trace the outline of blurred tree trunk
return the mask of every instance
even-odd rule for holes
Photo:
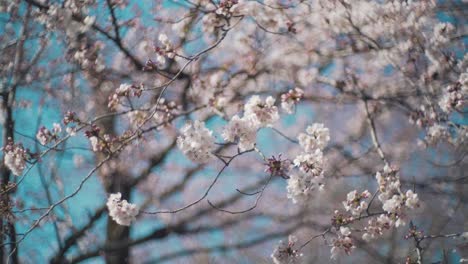
[[[11,85],[6,86],[1,93],[2,100],[1,105],[1,109],[4,120],[3,124],[3,148],[10,140],[14,140],[14,128],[13,109],[15,101],[17,87],[19,83],[24,77],[25,73],[22,69],[22,64],[24,60],[24,45],[28,37],[28,26],[30,18],[31,7],[28,5],[22,24],[21,30],[15,47]],[[19,263],[18,256],[18,250],[16,243],[16,231],[14,223],[9,219],[10,197],[15,190],[14,188],[0,195],[0,205],[2,208],[2,212],[0,215],[1,243],[9,242],[10,243],[9,247],[5,246],[0,249],[0,261],[6,261],[13,264]],[[1,179],[0,187],[3,188],[9,184],[11,179],[11,172],[4,164],[5,155],[3,155],[0,169]]]
[[[131,188],[126,180],[127,174],[119,169],[119,165],[115,167],[109,166],[109,170],[100,170],[100,175],[105,189],[108,194],[120,192],[122,195],[122,199],[130,200]],[[107,221],[106,240],[106,244],[115,243],[129,240],[130,231],[129,227],[120,225],[118,224],[108,216]],[[129,257],[130,253],[130,247],[125,247],[114,251],[105,251],[105,260],[107,264],[119,264],[130,263]],[[97,89],[96,99],[97,115],[108,113],[107,101],[109,94],[103,92],[99,89]],[[100,121],[98,125],[101,129],[102,134],[116,135],[115,126],[115,117],[110,117]],[[96,164],[106,158],[107,154],[99,153],[96,158]],[[112,163],[111,159],[107,164]]]
[[[9,206],[10,202],[10,194],[15,190],[10,190],[1,195],[0,200],[0,204],[2,211],[0,219],[1,235],[1,243],[10,242],[9,251],[7,246],[0,248],[0,259],[2,263],[8,258],[8,255],[12,254],[11,256],[10,263],[18,263],[18,248],[15,249],[16,237],[16,232],[14,224],[8,219]],[[3,114],[5,119],[3,123],[3,147],[8,143],[9,139],[13,140],[14,134],[14,124],[12,107],[14,100],[14,92],[10,91],[2,95],[2,106]],[[0,167],[1,183],[2,188],[7,188],[11,177],[11,172],[4,164],[4,160],[5,156],[3,154],[2,162],[2,166]],[[12,252],[13,248],[16,251]]]
[[[118,225],[115,221],[108,217],[107,222],[107,236],[106,243],[108,244],[114,242],[122,241],[126,241],[129,237],[130,233],[130,228],[126,226]],[[129,247],[127,247],[114,251],[108,251],[105,255],[105,259],[107,264],[119,264],[130,263],[129,259],[129,255],[130,251]],[[128,199],[129,197],[130,188],[124,186],[118,190],[121,192],[124,199]]]

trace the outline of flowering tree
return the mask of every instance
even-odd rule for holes
[[[467,165],[466,160],[468,137],[466,110],[468,86],[467,23],[468,1],[340,0],[191,1],[69,0],[1,0],[1,109],[3,153],[0,202],[2,243],[0,259],[9,263],[75,263],[98,259],[107,263],[154,263],[183,260],[195,263],[219,262],[224,263],[325,263],[337,261],[348,263],[446,263],[467,260]]]

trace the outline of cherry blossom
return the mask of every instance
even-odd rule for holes
[[[205,123],[198,120],[188,123],[180,130],[181,134],[177,139],[177,144],[180,150],[190,159],[195,162],[202,163],[208,162],[212,156],[211,152],[215,149],[215,139],[213,136],[211,131],[205,127]]]
[[[376,218],[371,218],[368,222],[367,226],[365,227],[365,231],[362,237],[365,241],[369,241],[383,235],[384,231],[389,229],[393,226],[393,222],[388,215],[384,214],[383,214]]]
[[[305,133],[300,133],[298,137],[299,143],[303,148],[305,152],[313,152],[317,149],[323,149],[327,144],[330,140],[329,129],[322,124],[316,123],[314,125],[308,126]]]
[[[409,209],[414,209],[419,206],[419,201],[418,194],[414,193],[412,190],[408,190],[405,194],[405,203],[406,207],[411,208]]]
[[[370,197],[370,193],[366,190],[360,194],[358,194],[356,190],[352,191],[347,194],[347,200],[343,202],[344,208],[345,206],[346,211],[350,211],[353,215],[358,216],[364,211],[367,209],[368,205],[367,201],[365,201],[365,199]]]
[[[322,177],[324,172],[323,167],[325,159],[323,156],[323,152],[319,149],[316,149],[314,152],[310,153],[303,153],[297,156],[294,160],[294,165],[298,167],[301,171],[302,172],[307,175],[311,175],[313,177]]]
[[[62,130],[60,124],[54,122],[52,131],[48,130],[46,127],[42,126],[39,130],[36,135],[36,137],[41,144],[44,145],[48,144],[49,143],[53,140],[57,140],[59,138],[59,134]]]
[[[242,118],[236,115],[236,116],[232,117],[228,124],[224,128],[222,134],[225,141],[232,142],[238,142],[238,146],[241,151],[245,151],[254,147],[256,140],[256,135],[258,127],[256,123],[252,119],[244,117]]]
[[[331,255],[331,259],[336,259],[343,255],[344,252],[347,255],[351,254],[352,251],[355,247],[353,241],[350,236],[351,234],[351,230],[347,227],[342,227],[344,226],[340,227],[339,232],[338,238],[333,241],[333,245],[330,251]]]
[[[274,123],[279,119],[278,109],[275,105],[275,99],[269,95],[263,102],[260,97],[255,95],[249,99],[245,105],[245,109],[244,117],[248,119],[252,119],[252,122],[260,127],[270,126]]]
[[[14,144],[10,141],[4,148],[3,150],[5,154],[4,159],[4,163],[11,172],[16,176],[20,176],[23,172],[26,167],[27,151],[23,148],[22,144]]]
[[[109,216],[120,225],[128,226],[135,221],[137,216],[139,212],[139,208],[137,205],[129,203],[125,200],[121,199],[122,195],[119,191],[118,193],[110,194],[110,195],[106,204],[109,211]]]
[[[293,249],[298,240],[297,237],[290,235],[287,243],[283,241],[280,241],[276,248],[274,250],[271,256],[272,259],[275,264],[296,264],[301,263],[301,259],[302,255],[297,249]]]
[[[289,114],[292,114],[294,108],[296,104],[298,104],[304,95],[304,94],[303,90],[299,88],[295,88],[295,89],[290,90],[286,93],[281,95],[281,106],[284,111]]]

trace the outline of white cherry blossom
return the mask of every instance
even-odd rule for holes
[[[125,200],[121,200],[122,196],[120,192],[110,195],[106,204],[109,212],[109,216],[120,225],[129,226],[135,221],[137,216],[139,212],[139,208],[137,205],[129,203]]]
[[[190,159],[195,162],[200,163],[204,163],[209,161],[212,156],[211,152],[215,149],[215,139],[210,130],[205,127],[205,123],[197,120],[196,121],[185,124],[180,131],[180,135],[177,139],[177,145],[182,152]]]

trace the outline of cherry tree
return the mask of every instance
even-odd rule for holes
[[[402,0],[263,0],[192,0],[0,0],[2,161],[0,193],[1,261],[8,263],[76,263],[95,260],[99,263],[153,263],[185,261],[189,263],[452,263],[468,261],[467,161],[468,133],[467,122],[468,58],[466,54],[468,1]]]

